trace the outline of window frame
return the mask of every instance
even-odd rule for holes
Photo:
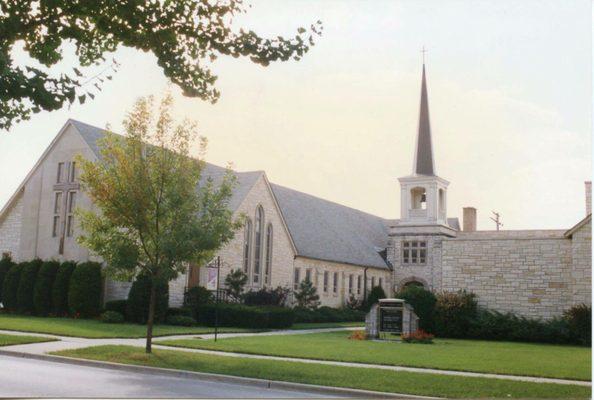
[[[333,277],[333,292],[334,294],[338,293],[339,277],[339,276],[338,272],[334,272]]]
[[[348,284],[349,288],[348,290],[350,295],[351,294],[353,293],[353,274],[350,274]]]
[[[323,282],[323,292],[326,293],[328,292],[329,271],[324,271]]]
[[[271,280],[272,253],[273,251],[273,228],[271,223],[268,223],[266,230],[266,250],[264,272],[264,280],[265,284],[270,284]]]
[[[357,275],[357,294],[360,295],[361,293],[361,283],[362,279],[361,275]]]
[[[294,290],[298,290],[300,282],[300,268],[296,267],[295,269],[294,267],[294,277],[293,275],[294,283]]]
[[[77,191],[68,191],[67,194],[66,222],[66,237],[72,237],[74,232],[74,214],[76,203]]]
[[[402,257],[402,265],[427,265],[427,250],[428,248],[426,240],[403,240],[401,253]]]
[[[252,237],[252,223],[251,219],[247,218],[244,228],[244,237],[243,260],[243,271],[248,277],[250,273],[252,245],[251,247]]]
[[[259,285],[261,282],[260,277],[261,277],[263,245],[262,247],[263,238],[264,216],[264,210],[260,205],[256,209],[256,218],[254,226],[254,259],[252,275],[252,283]]]

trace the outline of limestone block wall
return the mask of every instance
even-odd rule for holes
[[[300,281],[304,280],[306,276],[306,272],[310,269],[312,282],[317,289],[320,300],[322,306],[337,307],[343,307],[352,293],[359,299],[363,299],[364,293],[364,267],[341,263],[312,259],[304,257],[296,257],[293,267],[300,270]],[[391,271],[377,268],[368,268],[366,273],[367,281],[367,294],[371,289],[372,279],[378,287],[380,277],[382,281],[382,286],[387,295],[390,296],[391,278]],[[334,292],[333,281],[334,273],[338,273],[338,280],[337,291]],[[324,290],[324,272],[328,272],[328,282],[327,291]],[[359,294],[357,290],[357,277],[361,278],[361,289]],[[353,283],[351,291],[349,291],[349,276],[353,275]]]
[[[572,258],[571,281],[571,305],[580,303],[591,304],[592,264],[592,229],[591,220],[578,229],[572,236]]]
[[[425,284],[427,289],[434,290],[440,290],[442,278],[441,261],[441,250],[443,237],[436,235],[395,235],[390,238],[388,250],[388,260],[393,264],[393,285],[392,292],[399,290],[404,284],[412,280],[415,280]],[[408,264],[404,264],[402,258],[402,243],[405,241],[426,241],[427,245],[426,265]]]
[[[570,282],[572,255],[572,241],[563,236],[564,231],[501,231],[499,232],[477,232],[459,233],[457,238],[445,238],[442,243],[442,289],[450,291],[465,289],[477,294],[479,305],[503,312],[512,312],[529,317],[550,318],[559,315],[569,306],[571,294]]]
[[[7,212],[5,216],[0,221],[0,255],[6,252],[10,253],[14,261],[19,261],[19,249],[21,233],[21,221],[23,209],[23,198],[22,193],[15,201],[11,208]]]

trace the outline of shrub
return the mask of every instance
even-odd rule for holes
[[[191,308],[187,307],[176,307],[172,308],[168,308],[166,314],[168,319],[171,316],[183,316],[192,317],[193,313]]]
[[[326,307],[325,306],[315,310],[298,307],[294,308],[295,316],[295,322],[312,323],[341,322],[355,322],[364,321],[365,316],[365,312],[358,310],[354,310],[346,308],[342,308],[342,309]]]
[[[361,330],[358,330],[354,331],[349,335],[348,339],[353,340],[365,340],[367,339],[367,335],[365,331]]]
[[[437,300],[435,295],[430,291],[418,286],[409,285],[400,290],[396,295],[397,298],[403,299],[413,307],[415,313],[419,318],[419,328],[427,332],[434,332],[434,321],[435,305]]]
[[[136,278],[132,285],[128,295],[126,314],[127,319],[133,322],[143,324],[147,324],[150,300],[151,282],[151,278],[145,274],[139,274]],[[168,282],[161,281],[156,283],[156,298],[154,319],[154,323],[159,323],[164,321],[168,307]]]
[[[359,310],[361,309],[363,305],[361,300],[357,298],[354,294],[351,294],[347,300],[346,302],[346,306],[348,309],[355,310]]]
[[[4,279],[2,293],[3,291],[3,304],[4,308],[10,311],[17,311],[17,293],[22,269],[25,263],[20,263],[12,266],[9,270]]]
[[[290,291],[289,289],[279,286],[274,289],[263,288],[257,291],[252,291],[248,292],[243,295],[243,300],[244,304],[248,305],[277,306],[283,306],[285,303],[287,298]]]
[[[564,313],[563,317],[566,322],[567,320],[568,329],[568,333],[572,341],[585,345],[591,345],[591,320],[592,312],[591,307],[584,304],[580,304],[572,307]]]
[[[191,288],[184,293],[184,307],[185,307],[191,310],[190,316],[198,320],[198,310],[201,306],[213,302],[213,294],[204,287],[200,286],[196,286]]]
[[[46,316],[52,311],[52,289],[60,263],[57,261],[45,261],[41,266],[38,272],[33,294],[33,300],[35,312],[37,315]]]
[[[386,298],[386,294],[381,286],[374,286],[371,290],[366,300],[367,300],[367,306],[370,307],[374,304],[378,303],[380,299]]]
[[[52,299],[51,304],[53,313],[58,316],[64,316],[68,314],[68,295],[71,276],[76,266],[76,262],[68,261],[62,263],[58,269],[52,288]]]
[[[102,277],[101,274],[101,264],[94,262],[85,262],[76,266],[71,276],[68,293],[68,307],[71,315],[78,317],[79,316],[85,318],[97,316],[101,310]]]
[[[101,321],[105,323],[120,323],[124,322],[124,316],[120,312],[114,311],[106,311],[101,314]]]
[[[300,284],[297,291],[294,292],[295,299],[299,308],[312,309],[316,309],[320,305],[319,296],[316,288],[309,279],[304,279]]]
[[[433,343],[434,335],[430,334],[426,332],[421,329],[419,329],[412,333],[408,334],[404,334],[401,336],[403,341],[407,343],[414,343],[429,344]]]
[[[124,317],[126,313],[127,304],[127,300],[123,299],[120,299],[116,300],[106,301],[104,307],[105,311],[112,311],[120,313]]]
[[[474,320],[477,316],[478,307],[475,294],[462,291],[457,292],[443,292],[438,294],[435,306],[435,332],[438,336],[459,338],[463,337],[467,337]]]
[[[18,289],[17,290],[17,310],[23,313],[33,313],[35,309],[33,297],[35,284],[40,266],[43,262],[39,259],[36,259],[24,264],[21,272]]]
[[[242,293],[246,284],[247,284],[248,278],[246,274],[240,269],[231,270],[229,274],[225,277],[225,281],[224,281],[227,293],[234,301],[240,301]]]
[[[237,327],[255,329],[277,329],[288,328],[293,324],[295,315],[293,310],[281,307],[265,306],[249,306],[237,304],[227,304],[223,303],[218,305],[218,318],[219,326]],[[198,313],[199,317],[199,322],[212,327],[215,323],[216,304],[208,304],[201,306]]]
[[[0,303],[3,303],[2,289],[5,278],[8,273],[8,272],[15,264],[9,255],[4,254],[0,260]]]
[[[192,326],[196,324],[196,320],[193,318],[189,316],[181,315],[171,315],[166,318],[166,322],[168,325],[183,326]]]

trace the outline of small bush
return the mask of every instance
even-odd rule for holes
[[[3,305],[6,310],[11,311],[16,311],[18,306],[17,297],[17,293],[19,285],[20,280],[21,272],[25,263],[20,263],[12,266],[9,270],[4,279],[2,293],[3,291]]]
[[[151,285],[151,278],[145,274],[139,274],[133,283],[128,295],[126,314],[126,318],[131,321],[142,324],[146,324],[148,319]],[[156,297],[154,323],[160,323],[164,321],[168,307],[168,283],[161,281],[156,284]]]
[[[223,304],[218,304],[218,318],[219,326],[236,327],[255,329],[279,329],[288,328],[293,324],[295,315],[291,309],[281,307],[261,306],[249,306],[237,304]],[[216,304],[208,304],[201,306],[198,313],[199,317],[199,322],[212,327],[215,323]]]
[[[309,279],[304,279],[299,285],[298,289],[294,292],[294,296],[297,303],[297,307],[305,309],[310,309],[314,310],[319,307],[320,303],[316,288]]]
[[[167,318],[171,316],[183,316],[192,317],[193,313],[192,311],[193,310],[188,307],[176,307],[172,308],[168,308],[166,315],[167,315]]]
[[[85,318],[92,317],[99,315],[101,308],[102,279],[101,270],[101,264],[94,262],[85,262],[76,266],[71,276],[68,294],[68,307],[71,314],[76,317],[81,317]]]
[[[240,301],[244,288],[248,281],[248,276],[239,268],[235,270],[231,270],[229,274],[225,278],[224,282],[227,293],[230,298],[235,301]]]
[[[191,288],[185,292],[184,297],[184,307],[185,307],[191,310],[191,317],[198,319],[198,309],[203,305],[211,303],[213,300],[213,294],[204,287],[200,286],[196,286]]]
[[[114,311],[106,311],[101,314],[101,321],[105,323],[120,323],[124,322],[124,316],[120,312]]]
[[[192,326],[196,324],[196,320],[193,318],[189,316],[181,315],[171,315],[167,317],[166,322],[168,325],[181,326]]]
[[[350,295],[346,302],[346,306],[348,309],[355,310],[360,310],[364,303],[353,294],[350,294]]]
[[[33,294],[33,300],[35,312],[37,315],[46,316],[52,311],[52,290],[54,283],[60,264],[58,261],[44,261],[38,272]]]
[[[37,274],[42,263],[41,259],[36,259],[24,264],[21,272],[18,289],[17,290],[17,308],[19,312],[29,314],[34,313],[35,309],[33,298],[35,283],[37,278]]]
[[[433,343],[434,335],[430,334],[420,329],[410,334],[404,334],[401,336],[403,341],[407,343],[414,343],[429,344]]]
[[[124,317],[126,313],[127,304],[127,300],[123,299],[120,299],[116,300],[106,301],[104,307],[105,311],[112,311],[120,313]]]
[[[437,300],[435,295],[430,291],[418,286],[409,285],[400,290],[396,295],[397,298],[403,299],[413,307],[415,313],[419,318],[419,328],[427,332],[434,332],[434,321],[435,305]]]
[[[4,254],[0,260],[0,303],[4,302],[3,301],[2,289],[5,278],[8,273],[8,272],[15,264],[12,260],[10,256]]]
[[[564,313],[563,318],[567,322],[568,328],[568,333],[572,341],[585,345],[591,345],[591,326],[592,311],[591,307],[585,304],[581,304],[572,307]]]
[[[348,339],[353,340],[365,340],[367,339],[367,335],[365,331],[361,330],[358,330],[354,331],[349,335]]]
[[[76,263],[71,261],[67,261],[62,263],[58,269],[52,288],[52,298],[51,305],[53,313],[58,316],[64,316],[68,314],[68,295],[71,275],[76,267]]]
[[[467,337],[470,329],[478,313],[478,308],[475,294],[464,291],[456,292],[443,292],[438,294],[435,309],[435,333],[441,337],[447,337],[458,338]]]
[[[371,289],[371,290],[366,300],[366,304],[368,308],[375,304],[379,302],[380,299],[386,298],[386,294],[381,286],[376,286]]]
[[[244,304],[248,305],[263,306],[283,306],[285,303],[287,298],[290,291],[289,289],[280,286],[274,289],[263,288],[257,291],[252,291],[248,292],[243,295],[243,300]]]

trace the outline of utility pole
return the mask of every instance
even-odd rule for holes
[[[494,221],[496,225],[496,229],[498,232],[503,225],[500,221],[500,214],[494,211],[491,212],[494,214],[495,218],[491,217],[490,219]]]

